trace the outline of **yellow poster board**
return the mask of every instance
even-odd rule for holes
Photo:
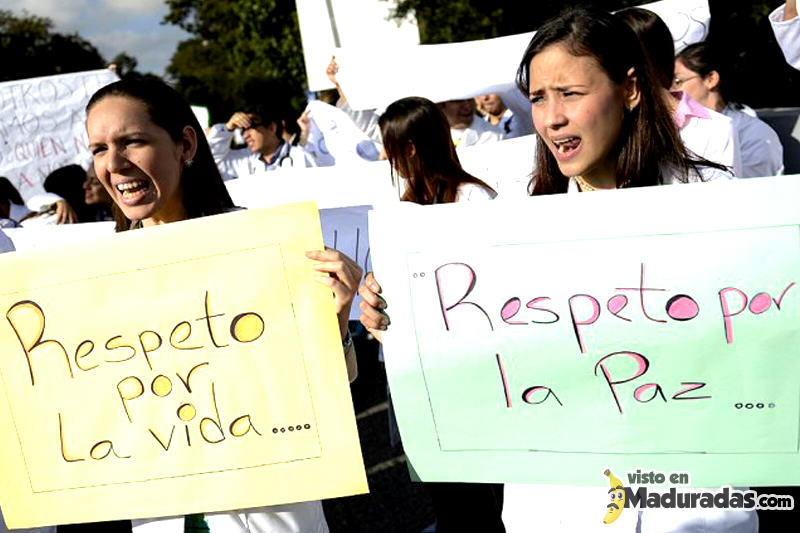
[[[313,278],[317,275],[304,251],[323,248],[317,209],[313,202],[260,210],[243,211],[128,232],[69,248],[0,255],[0,473],[0,504],[9,527],[176,515],[257,507],[363,493],[367,487],[331,291]]]

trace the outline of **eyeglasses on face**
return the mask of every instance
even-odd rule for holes
[[[675,77],[673,80],[673,86],[677,88],[679,88],[685,83],[693,79],[701,77],[698,75],[694,75],[689,77],[683,78]]]

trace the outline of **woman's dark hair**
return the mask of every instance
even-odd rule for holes
[[[675,53],[673,37],[666,23],[656,14],[650,10],[639,8],[629,8],[617,12],[616,16],[620,17],[634,32],[638,37],[645,52],[646,57],[649,61],[658,80],[664,88],[669,89],[672,85],[674,77]]]
[[[688,70],[695,72],[703,78],[707,77],[712,71],[717,71],[719,79],[716,89],[720,93],[723,103],[729,103],[731,99],[730,91],[728,89],[728,85],[724,83],[724,79],[723,73],[726,69],[716,47],[707,42],[700,42],[689,45],[677,55],[676,59],[680,61]],[[739,108],[743,107],[740,104],[733,104]]]
[[[493,193],[493,189],[482,181],[463,170],[454,147],[447,119],[437,105],[427,99],[419,97],[408,97],[396,101],[389,105],[379,119],[384,148],[391,166],[393,182],[397,172],[408,181],[402,200],[425,205],[437,203],[450,203],[456,200],[459,185],[463,183],[473,183]],[[410,154],[413,145],[414,155]]]
[[[80,165],[72,164],[57,169],[50,173],[45,179],[43,183],[44,190],[57,195],[64,199],[75,212],[79,222],[87,222],[94,221],[95,209],[89,207],[85,204],[83,185],[86,178],[86,172]]]
[[[629,71],[636,77],[640,93],[639,104],[630,110],[625,109],[622,127],[615,148],[617,154],[617,188],[657,185],[664,182],[663,169],[670,168],[677,172],[679,181],[687,181],[690,173],[696,173],[701,163],[689,157],[675,125],[665,92],[656,77],[633,30],[624,23],[620,17],[592,8],[576,8],[568,10],[544,23],[535,34],[525,51],[517,72],[517,86],[527,97],[530,93],[530,63],[534,57],[551,45],[561,45],[573,56],[593,58],[615,84],[622,84],[627,80]],[[560,172],[556,159],[538,135],[535,166],[529,186],[529,194],[536,195],[567,192],[569,180]]]
[[[12,203],[16,205],[25,205],[19,192],[10,181],[7,177],[0,177],[0,203]]]
[[[183,204],[189,218],[194,218],[221,213],[234,206],[213,158],[202,128],[190,107],[177,92],[157,77],[151,76],[129,77],[105,86],[93,94],[86,107],[87,116],[94,105],[106,97],[115,96],[127,97],[141,102],[145,107],[152,122],[166,131],[175,143],[183,141],[183,129],[188,125],[195,130],[197,138],[197,149],[191,166],[185,165],[182,170],[181,179],[181,186],[183,193]],[[131,222],[115,204],[113,208],[117,231],[124,231],[131,228]]]

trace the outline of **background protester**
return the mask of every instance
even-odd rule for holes
[[[25,204],[20,194],[7,177],[0,177],[0,227],[35,226],[40,225],[63,224],[73,223],[77,221],[77,217],[69,204],[56,194],[48,193],[37,194],[30,198]]]
[[[85,171],[86,177],[83,184],[84,196],[84,201],[86,205],[94,209],[93,213],[94,221],[105,221],[113,219],[112,212],[113,201],[106,190],[97,178],[93,164],[89,164],[89,168]]]
[[[217,124],[209,128],[207,138],[216,162],[224,179],[230,179],[249,176],[257,173],[284,168],[304,168],[316,166],[312,156],[305,152],[302,147],[295,146],[283,140],[283,119],[267,104],[258,104],[250,109],[235,112],[225,124]],[[241,130],[247,148],[233,150],[231,146],[233,130]]]
[[[418,97],[408,97],[390,104],[380,118],[380,126],[387,157],[391,165],[393,179],[398,176],[403,185],[402,200],[424,205],[492,199],[497,195],[492,188],[462,169],[450,136],[448,122],[438,106],[429,100]],[[501,517],[503,501],[503,486],[498,484],[455,483],[423,483],[431,498],[436,518],[436,533],[478,531],[489,533],[505,531]],[[367,282],[358,290],[366,302],[361,304],[361,322],[380,339],[380,331],[388,326],[388,318],[383,311],[382,299],[378,296],[380,289],[373,275],[368,275]]]
[[[452,141],[457,148],[461,148],[500,140],[501,136],[498,130],[479,117],[476,113],[476,104],[473,98],[446,101],[438,104],[450,127]]]
[[[728,93],[728,87],[721,73],[721,63],[712,46],[704,42],[690,45],[678,54],[675,63],[675,83],[680,82],[680,87],[696,101],[708,108],[723,114],[731,119],[738,137],[741,151],[742,168],[740,178],[781,175],[783,172],[783,148],[777,134],[769,125],[757,118],[754,110],[740,103],[731,102]]]
[[[0,177],[0,227],[18,227],[21,221],[33,213],[25,207],[20,194],[7,177]]]
[[[676,81],[674,75],[675,63],[673,39],[669,29],[660,17],[651,11],[639,8],[628,8],[617,13],[627,25],[634,30],[645,52],[647,60],[662,88],[662,96],[670,105],[683,142],[690,151],[700,157],[728,167],[737,178],[742,172],[741,147],[731,119],[715,111],[707,109],[693,100],[689,94],[681,91],[682,82]],[[671,88],[677,92],[669,92]]]
[[[494,93],[491,93],[475,97],[478,112],[483,115],[484,119],[498,131],[502,139],[506,139],[518,137],[532,133],[529,127],[529,117],[517,113],[507,106],[505,100],[500,94]]]
[[[798,16],[797,5],[796,0],[788,0],[785,4],[777,8],[768,16],[775,36],[787,62],[796,69],[800,70],[800,16]]]
[[[55,194],[66,201],[75,213],[76,218],[75,222],[88,222],[95,221],[94,213],[94,209],[87,206],[84,196],[84,184],[86,180],[86,172],[80,165],[72,164],[57,169],[51,172],[44,180],[43,185],[45,191]]]
[[[87,130],[97,176],[114,201],[118,232],[226,212],[234,208],[196,118],[189,107],[175,91],[162,82],[152,79],[125,79],[102,88],[93,95],[87,106]],[[184,528],[207,527],[209,531],[230,533],[254,531],[320,533],[328,531],[320,501],[185,517],[134,521],[134,530],[183,533]],[[322,284],[332,289],[349,375],[355,377],[355,356],[347,327],[350,308],[361,274],[360,268],[342,253],[327,251],[307,251]],[[130,132],[137,132],[134,143]]]

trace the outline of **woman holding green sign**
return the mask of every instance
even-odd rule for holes
[[[94,94],[87,106],[87,131],[97,177],[113,199],[117,232],[223,213],[235,209],[224,185],[200,126],[190,108],[176,92],[158,79],[123,79],[104,87]],[[320,501],[194,516],[133,521],[133,529],[138,532],[235,531],[303,532],[322,533],[328,530]],[[349,312],[362,271],[352,260],[336,251],[307,251],[306,256],[314,261],[318,280],[332,290],[350,379],[355,379],[355,354],[347,327]]]
[[[529,186],[529,194],[538,195],[705,181],[729,176],[723,168],[693,156],[685,149],[672,118],[671,111],[635,34],[618,17],[598,10],[572,9],[544,23],[536,33],[525,52],[518,70],[517,85],[530,100],[537,143],[535,166]],[[602,513],[589,516],[580,505],[581,500],[594,501],[578,488],[566,487],[507,486],[503,516],[510,531],[588,531],[602,528]],[[379,338],[390,322],[377,280],[370,272],[359,290],[362,300],[360,322]],[[636,512],[622,513],[622,519],[633,531],[639,519]],[[523,520],[514,524],[509,516]],[[559,500],[570,507],[554,505]]]

